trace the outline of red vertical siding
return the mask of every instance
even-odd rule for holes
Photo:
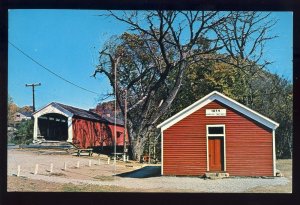
[[[73,118],[73,144],[81,148],[95,147],[98,146],[113,146],[114,144],[114,125],[107,125],[107,124],[94,121],[84,120],[86,119]],[[123,146],[123,137],[124,127],[118,126],[116,126],[117,131],[123,133],[117,139],[117,145]]]
[[[116,137],[117,141],[117,145],[123,146],[124,142],[124,127],[116,126],[117,138]],[[114,137],[114,125],[108,125],[108,126],[110,129],[112,133],[113,138],[112,140],[114,143],[115,138]],[[128,141],[128,135],[126,135],[126,137],[125,141],[129,142]],[[119,133],[121,134],[118,134]]]
[[[217,101],[213,101],[207,105],[183,119],[164,131],[163,148],[163,175],[203,175],[207,170],[206,125],[225,124],[226,145],[226,171],[233,176],[273,176],[273,156],[272,131],[259,124]],[[227,109],[227,116],[205,116],[205,109],[223,109]]]

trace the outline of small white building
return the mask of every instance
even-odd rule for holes
[[[30,120],[32,116],[32,112],[16,112],[14,115],[14,122],[20,122],[26,120]]]

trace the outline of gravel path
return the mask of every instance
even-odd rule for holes
[[[141,168],[139,164],[132,167],[128,167],[121,163],[115,167],[114,165],[110,164],[108,165],[105,158],[101,158],[101,165],[96,165],[99,157],[89,158],[80,158],[68,155],[44,155],[32,152],[33,151],[8,150],[8,175],[10,176],[16,174],[17,166],[19,163],[21,166],[21,175],[31,179],[42,180],[50,182],[61,183],[86,184],[114,186],[118,186],[143,190],[151,189],[152,190],[163,190],[193,192],[247,192],[247,190],[258,186],[268,186],[285,185],[290,181],[285,177],[277,178],[230,178],[214,180],[207,180],[196,177],[174,177],[160,176],[144,178],[135,178],[138,177],[143,177],[140,172],[133,171]],[[157,172],[158,167],[152,166],[148,168],[146,167],[142,168],[148,173],[144,177],[147,177],[151,170]],[[56,168],[52,171],[59,176],[51,175],[47,171],[51,162]],[[36,163],[39,163],[39,173],[36,175],[33,174]],[[69,167],[65,172],[60,169],[64,167],[64,162],[67,162]],[[78,169],[75,168],[78,160],[82,166]],[[92,160],[92,166],[88,167],[88,160]],[[111,176],[114,174],[121,174],[120,176]],[[123,174],[121,173],[130,172],[130,174]]]

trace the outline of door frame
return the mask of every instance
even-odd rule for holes
[[[207,160],[207,171],[210,171],[209,166],[209,138],[212,137],[219,137],[223,138],[223,170],[221,171],[226,171],[226,134],[225,125],[223,124],[216,124],[214,125],[206,125],[206,144]],[[222,127],[224,133],[222,134],[209,134],[208,131],[209,127]]]

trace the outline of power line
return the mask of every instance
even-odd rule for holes
[[[9,44],[11,45],[25,56],[38,65],[47,71],[64,81],[76,87],[88,92],[99,95],[100,94],[93,91],[87,89],[74,83],[59,75],[54,72],[40,63],[29,55],[27,54],[15,45],[12,43],[8,41]]]

